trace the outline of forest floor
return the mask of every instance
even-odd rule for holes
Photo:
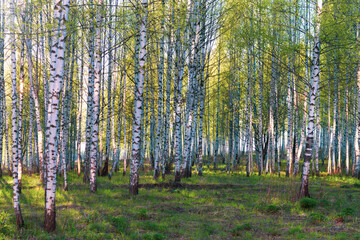
[[[175,188],[171,183],[174,175],[166,176],[165,180],[153,181],[151,171],[141,172],[140,179],[141,187],[137,196],[131,196],[128,191],[129,175],[123,177],[121,173],[115,173],[111,181],[106,177],[98,177],[98,189],[96,193],[90,193],[88,184],[82,184],[82,177],[78,178],[75,173],[68,173],[69,191],[62,191],[63,179],[59,177],[56,195],[56,207],[57,227],[55,232],[50,234],[43,230],[44,204],[44,192],[37,175],[24,175],[22,192],[20,200],[25,226],[17,231],[12,206],[12,177],[4,176],[0,181],[0,239],[155,239],[302,239],[360,239],[360,181],[350,177],[324,176],[310,178],[310,194],[315,201],[298,201],[299,177],[293,178],[278,177],[274,175],[260,176],[256,173],[248,178],[244,172],[236,171],[231,174],[224,173],[223,166],[219,166],[219,170],[215,172],[205,168],[203,177],[194,175],[188,179],[182,179],[182,185]]]

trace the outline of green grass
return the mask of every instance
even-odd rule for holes
[[[190,188],[140,188],[138,196],[130,196],[128,189],[129,176],[122,177],[122,173],[114,173],[111,181],[106,177],[98,177],[98,193],[90,193],[88,184],[82,184],[82,178],[77,177],[75,173],[68,173],[69,191],[62,191],[63,179],[59,177],[56,195],[57,227],[55,233],[49,233],[43,231],[44,201],[44,192],[36,174],[30,176],[24,175],[22,193],[20,199],[25,225],[20,231],[16,228],[12,205],[12,177],[6,176],[0,179],[0,239],[161,239],[310,239],[359,239],[360,194],[359,181],[350,177],[324,176],[310,178],[310,193],[317,206],[304,207],[296,196],[299,186],[299,177],[284,178],[283,172],[280,179],[274,175],[252,176],[248,178],[244,172],[238,170],[231,174],[226,174],[223,170],[225,165],[219,165],[216,173],[204,167],[204,176],[200,177],[195,174],[190,179],[182,179],[182,183],[192,184]],[[140,175],[140,183],[159,183],[164,180],[154,181],[151,172],[142,173]],[[174,175],[166,176],[165,182],[173,181]],[[340,215],[343,221],[338,221]]]

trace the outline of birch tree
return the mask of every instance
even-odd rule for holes
[[[46,231],[53,232],[56,226],[55,221],[56,216],[55,205],[56,181],[56,167],[57,151],[56,144],[58,137],[56,128],[58,120],[59,106],[59,97],[63,80],[64,72],[65,42],[67,35],[66,22],[67,22],[70,3],[70,0],[59,0],[55,3],[54,12],[54,23],[60,23],[54,26],[54,33],[51,49],[51,55],[49,87],[49,101],[47,110],[46,137],[45,147],[46,146],[45,159],[47,170],[45,193],[45,216],[44,227]]]
[[[140,159],[140,141],[141,125],[141,121],[143,97],[143,89],[145,73],[146,42],[147,18],[147,7],[148,3],[147,0],[142,0],[141,4],[141,8],[136,12],[139,16],[141,10],[142,16],[140,21],[139,46],[140,49],[139,54],[139,60],[138,75],[138,79],[135,84],[134,103],[134,116],[132,132],[132,156],[130,182],[130,192],[133,196],[138,194],[138,190],[139,172],[138,174]]]
[[[18,147],[19,143],[19,138],[17,112],[18,114],[17,97],[17,75],[16,52],[16,45],[15,28],[14,30],[15,24],[15,1],[11,1],[11,14],[12,32],[10,41],[11,43],[11,73],[12,97],[11,95],[12,101],[12,147],[13,171],[12,176],[13,174],[13,205],[15,213],[16,221],[18,228],[23,227],[24,223],[22,216],[20,204],[19,199],[20,192],[18,175],[19,167],[19,162],[21,161],[20,154]]]
[[[316,25],[314,42],[313,57],[313,64],[312,81],[311,85],[309,89],[310,101],[308,123],[308,133],[306,141],[305,153],[303,169],[301,180],[301,184],[299,193],[299,197],[310,197],[309,188],[309,179],[310,165],[312,154],[313,143],[315,124],[314,122],[315,118],[315,109],[316,99],[318,92],[318,88],[320,71],[319,67],[320,55],[320,26],[321,28],[320,20],[322,12],[322,0],[317,0],[316,15]]]

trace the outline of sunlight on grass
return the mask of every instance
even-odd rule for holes
[[[111,181],[107,178],[98,177],[98,192],[94,194],[89,191],[89,185],[82,182],[82,177],[78,178],[75,173],[69,173],[69,191],[62,191],[63,178],[59,177],[56,199],[57,213],[57,229],[52,235],[43,231],[44,191],[37,174],[31,176],[23,175],[23,190],[20,199],[26,227],[21,231],[17,231],[12,208],[12,177],[4,176],[0,181],[0,210],[5,216],[6,227],[0,229],[0,239],[15,238],[51,239],[55,238],[64,239],[72,238],[77,239],[218,239],[265,239],[272,238],[299,239],[319,237],[329,239],[355,238],[355,232],[347,231],[342,234],[318,232],[317,228],[331,229],[335,220],[339,218],[347,229],[355,229],[359,226],[360,204],[360,188],[355,186],[359,181],[350,177],[310,177],[310,194],[316,198],[317,205],[311,209],[302,209],[296,197],[300,177],[285,178],[270,174],[261,176],[255,174],[249,179],[244,171],[235,171],[231,175],[220,170],[215,173],[205,167],[203,176],[194,175],[181,181],[195,187],[181,188],[140,188],[138,196],[131,196],[128,191],[128,176],[123,177],[121,173],[115,173]],[[163,183],[162,179],[154,180],[151,171],[143,173],[140,177],[140,183]],[[252,224],[252,229],[242,230],[244,224]],[[166,176],[165,182],[173,181],[174,175]],[[219,164],[217,169],[223,169],[224,165]],[[322,216],[327,216],[324,222]],[[311,226],[311,221],[317,223]]]

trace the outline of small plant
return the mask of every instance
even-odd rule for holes
[[[339,213],[339,215],[338,213],[334,219],[336,221],[334,222],[341,223],[345,221],[345,215],[342,213]]]
[[[251,223],[246,223],[239,226],[236,226],[236,227],[231,230],[233,231],[231,231],[233,236],[240,236],[242,231],[248,231],[253,229],[253,227]]]
[[[319,203],[320,206],[324,207],[328,207],[332,204],[331,203],[329,200],[325,199],[321,199]]]
[[[159,233],[155,233],[154,235],[153,233],[152,239],[155,240],[161,240],[165,239],[165,236],[163,234]]]
[[[144,230],[157,231],[163,231],[164,229],[164,227],[159,225],[158,224],[151,221],[146,221],[142,223],[141,226]]]
[[[360,182],[357,182],[356,184],[355,182],[353,186],[356,188],[360,188]]]
[[[1,211],[3,212],[0,212],[0,239],[2,234],[6,236],[6,235],[10,235],[11,233],[11,232],[8,221],[9,217],[9,214],[5,212]]]
[[[280,207],[279,207],[275,205],[271,204],[266,207],[266,212],[274,214],[279,212],[280,211]]]
[[[303,229],[301,227],[297,226],[298,227],[293,227],[287,231],[288,234],[293,235],[299,233],[303,233]]]
[[[341,213],[345,216],[350,216],[354,214],[355,210],[353,208],[349,207],[342,209]]]
[[[309,222],[313,224],[316,224],[322,222],[326,220],[326,218],[323,214],[319,213],[311,213],[308,218]]]
[[[90,229],[91,231],[99,233],[106,232],[106,231],[108,227],[107,225],[101,222],[96,222],[90,225]]]
[[[141,239],[146,240],[152,240],[153,239],[153,235],[149,233],[145,233],[147,234],[143,234],[141,237]]]
[[[280,230],[271,228],[268,230],[269,235],[274,236],[280,236],[281,234]]]
[[[216,227],[210,223],[204,223],[203,226],[204,232],[205,232],[209,235],[216,233]]]
[[[130,224],[128,220],[124,217],[113,217],[111,221],[112,223],[120,233],[126,233],[128,230],[130,226]]]
[[[341,188],[350,188],[351,186],[347,184],[344,184],[339,187]]]
[[[311,209],[317,206],[317,201],[314,199],[308,198],[306,197],[300,200],[300,204],[301,208],[307,209]]]
[[[149,219],[149,217],[147,213],[147,210],[145,209],[140,209],[140,210],[136,215],[135,217],[140,220],[144,220]]]
[[[352,201],[353,199],[353,194],[349,193],[347,193],[346,196],[349,201]]]

